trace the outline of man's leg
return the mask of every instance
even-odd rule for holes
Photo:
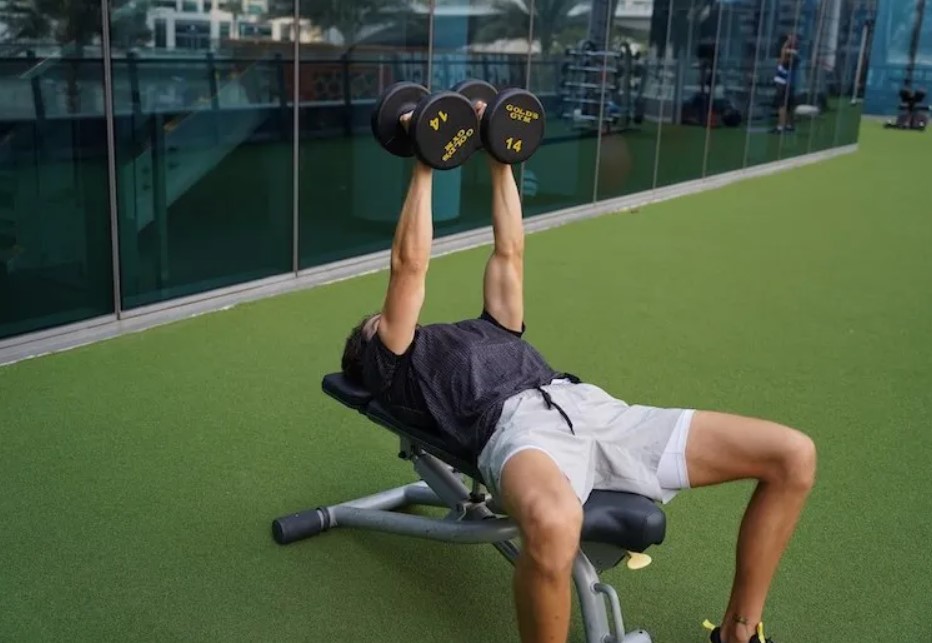
[[[547,454],[534,448],[520,452],[509,459],[502,471],[500,485],[502,505],[518,525],[522,541],[522,550],[516,562],[513,586],[520,635],[522,643],[564,643],[568,636],[571,611],[571,586],[572,566],[578,550],[583,517],[582,507],[569,482]]]
[[[687,471],[691,487],[701,487],[741,479],[756,479],[758,483],[745,512],[740,528],[736,554],[736,567],[731,596],[722,621],[722,643],[747,643],[762,618],[765,601],[779,561],[789,541],[814,482],[816,465],[816,449],[811,439],[796,430],[771,422],[715,412],[697,412],[693,419],[686,448]]]

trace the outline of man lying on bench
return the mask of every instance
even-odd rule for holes
[[[762,615],[771,580],[813,484],[816,455],[813,441],[798,431],[771,422],[714,412],[630,405],[594,385],[551,367],[543,356],[524,339],[523,272],[524,234],[520,199],[511,168],[491,160],[494,248],[484,271],[484,306],[480,317],[447,324],[418,325],[432,245],[432,169],[416,164],[392,244],[389,284],[381,311],[365,318],[347,337],[342,363],[344,377],[369,391],[382,406],[403,423],[440,430],[448,442],[475,456],[484,482],[519,528],[523,548],[515,564],[513,589],[521,640],[529,643],[566,641],[570,622],[572,566],[579,547],[584,503],[594,489],[632,492],[667,503],[679,490],[743,479],[759,481],[740,528],[732,596],[710,640],[723,643],[763,642]],[[621,331],[606,320],[605,333],[592,350],[610,350],[611,341],[621,342]]]

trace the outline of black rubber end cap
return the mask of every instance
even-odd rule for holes
[[[274,541],[281,545],[289,544],[321,533],[329,527],[329,521],[325,520],[325,512],[315,509],[300,513],[288,515],[274,520],[272,524],[272,533]]]

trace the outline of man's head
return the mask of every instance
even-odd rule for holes
[[[342,372],[349,381],[360,386],[364,385],[362,366],[364,352],[368,343],[377,331],[380,314],[377,313],[365,316],[352,330],[346,341],[342,359]]]

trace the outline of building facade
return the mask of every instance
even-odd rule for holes
[[[150,311],[272,281],[280,284],[338,262],[388,249],[411,162],[382,151],[369,132],[369,115],[380,92],[392,82],[408,79],[441,91],[466,78],[482,78],[500,87],[525,86],[540,96],[547,113],[546,137],[538,153],[517,170],[528,218],[852,145],[857,139],[867,52],[862,29],[874,16],[874,0],[505,0],[356,0],[295,2],[291,0],[74,0],[55,13],[41,13],[34,1],[8,0],[0,8],[0,349],[97,324],[138,317]],[[481,163],[473,163],[435,177],[436,235],[443,237],[489,226],[488,187]],[[778,129],[776,71],[782,45],[792,32],[798,39],[789,127]]]

